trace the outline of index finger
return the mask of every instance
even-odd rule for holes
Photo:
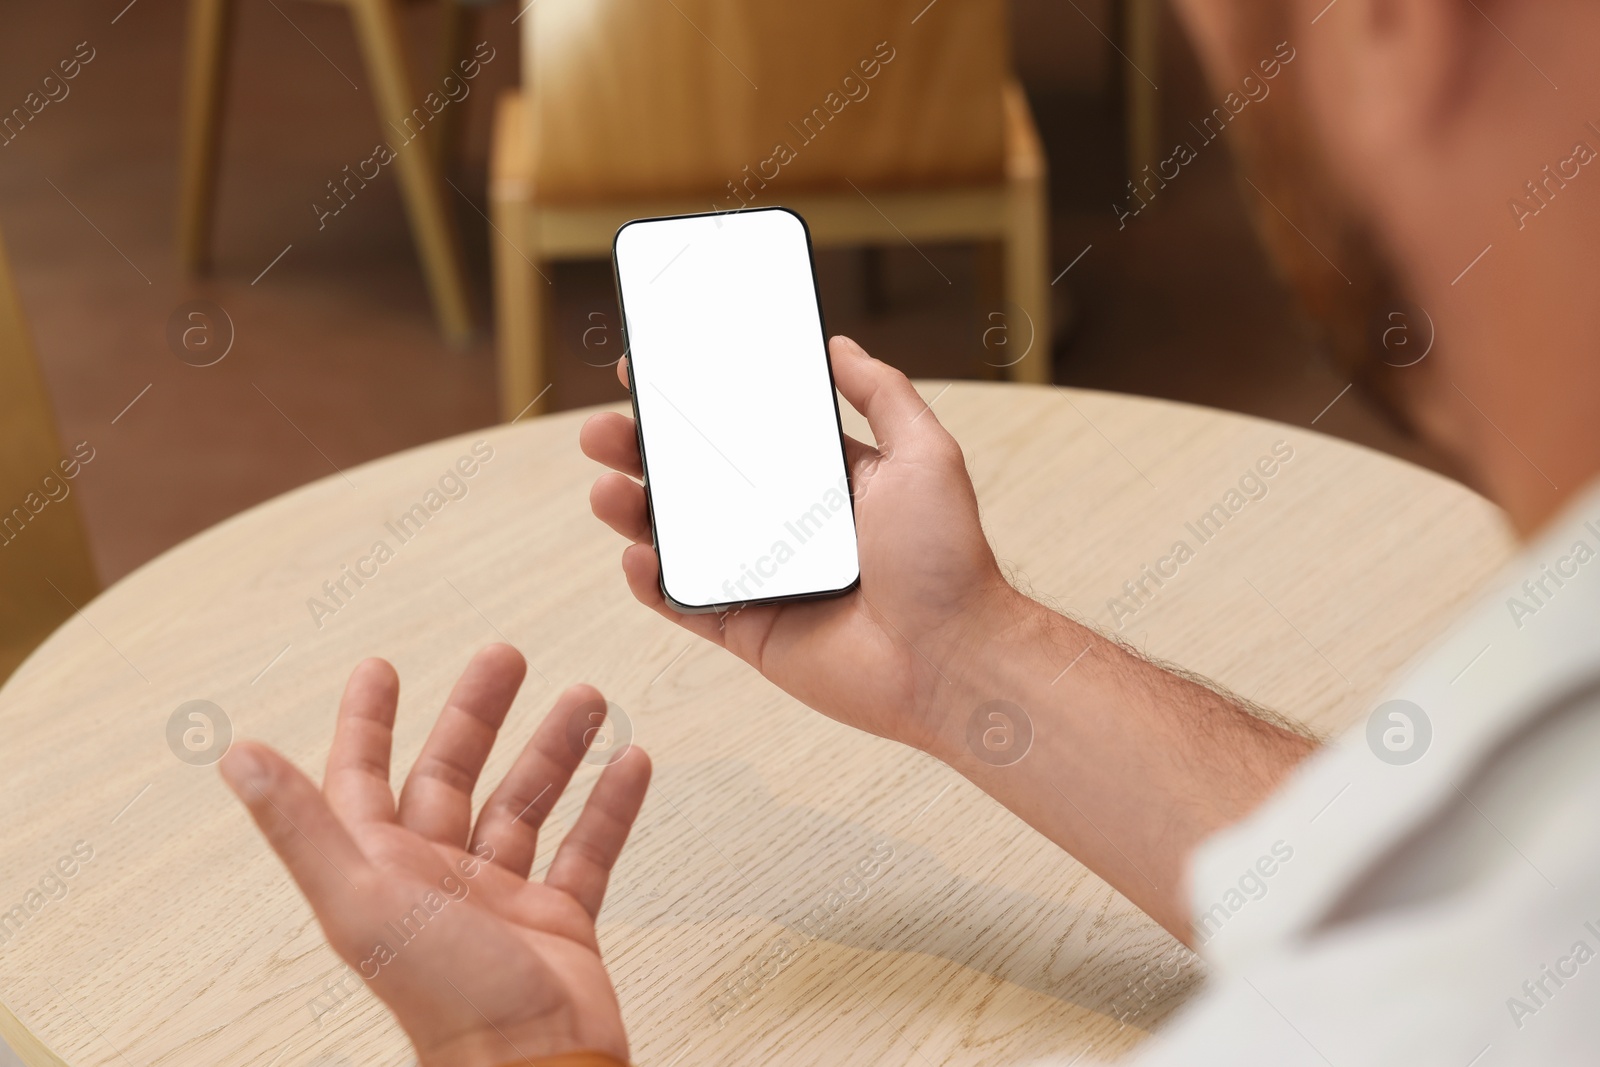
[[[400,682],[394,667],[384,660],[372,657],[359,663],[352,673],[341,698],[333,740],[324,773],[323,792],[330,806],[339,816],[353,824],[363,822],[392,822],[395,818],[395,805],[389,778],[393,730]]]

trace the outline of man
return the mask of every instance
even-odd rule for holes
[[[594,485],[593,511],[630,541],[622,566],[637,599],[751,663],[796,698],[838,720],[925,750],[953,765],[1210,959],[1215,979],[1144,1054],[1148,1064],[1592,1063],[1600,977],[1600,709],[1600,425],[1590,408],[1600,391],[1600,301],[1595,300],[1600,205],[1600,8],[1575,0],[1520,5],[1509,0],[1183,0],[1179,6],[1220,97],[1292,50],[1268,100],[1242,111],[1227,133],[1260,195],[1263,236],[1326,328],[1338,364],[1504,510],[1530,544],[1503,584],[1399,681],[1372,728],[1322,750],[1213,689],[1166,671],[1015,592],[1003,578],[984,538],[960,450],[902,376],[842,338],[830,346],[839,391],[868,418],[877,445],[852,447],[864,596],[690,618],[673,615],[659,591],[632,424],[621,415],[596,415],[581,434],[584,452],[615,469]],[[440,1059],[419,1042],[421,1062],[488,1063],[588,1049],[624,1059],[627,1042],[592,949],[592,915],[646,778],[642,754],[613,768],[589,827],[563,871],[589,919],[568,915],[565,941],[528,934],[537,965],[518,957],[530,990],[489,1028],[399,962],[372,982],[415,1037],[433,1010],[451,1013],[479,1058]],[[243,745],[222,765],[306,891],[333,943],[351,959],[363,897],[329,877],[278,816],[309,822],[350,865],[379,866],[339,825],[389,812],[378,800],[332,815],[305,778],[262,749]],[[1002,770],[973,758],[962,739],[969,709],[996,698],[1020,705],[1035,727],[1030,758]],[[1408,368],[1385,365],[1372,338],[1391,312],[1420,307],[1437,326],[1437,349]],[[452,785],[469,793],[497,721],[491,709],[475,719]],[[336,800],[341,767],[378,763],[337,741],[327,791]],[[458,852],[472,842],[458,795],[447,838]],[[483,818],[524,833],[492,800]],[[355,738],[363,718],[347,711],[338,738]],[[408,833],[430,830],[416,803]],[[1433,736],[1411,763],[1419,729]],[[1073,783],[1068,804],[1049,782]]]

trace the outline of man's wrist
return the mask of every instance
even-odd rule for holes
[[[581,1050],[545,1056],[515,1060],[496,1065],[498,1067],[627,1067],[626,1063],[606,1053],[590,1050]]]
[[[616,1043],[586,1041],[578,1034],[569,1006],[519,1024],[506,1022],[458,1033],[439,1043],[430,1042],[414,1033],[410,1035],[421,1067],[520,1067],[524,1064],[536,1064],[543,1067],[610,1067],[614,1064],[626,1064],[627,1041],[624,1036]],[[608,1051],[597,1048],[596,1044],[614,1045]],[[568,1064],[562,1057],[577,1057]]]
[[[974,757],[989,762],[1006,759],[1006,745],[1027,740],[1020,735],[1005,736],[1008,725],[1026,730],[1031,723],[1016,721],[1018,716],[1031,717],[1031,696],[1043,689],[1090,637],[1088,631],[1007,585],[975,616],[965,635],[969,651],[939,681],[927,719],[931,732],[918,747],[959,770]],[[1084,636],[1077,642],[1079,649],[1070,649],[1074,630]]]

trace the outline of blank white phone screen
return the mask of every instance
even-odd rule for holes
[[[752,601],[844,591],[859,577],[856,536],[833,386],[804,223],[786,209],[635,221],[617,234],[614,252],[663,590],[680,607],[704,609]]]

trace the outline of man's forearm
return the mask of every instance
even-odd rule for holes
[[[1197,682],[1155,666],[1112,641],[1017,594],[988,619],[983,651],[950,676],[937,697],[939,730],[926,747],[1102,877],[1182,940],[1190,940],[1190,912],[1183,883],[1187,859],[1200,840],[1251,811],[1315,747],[1313,741],[1256,717],[1238,703]]]

